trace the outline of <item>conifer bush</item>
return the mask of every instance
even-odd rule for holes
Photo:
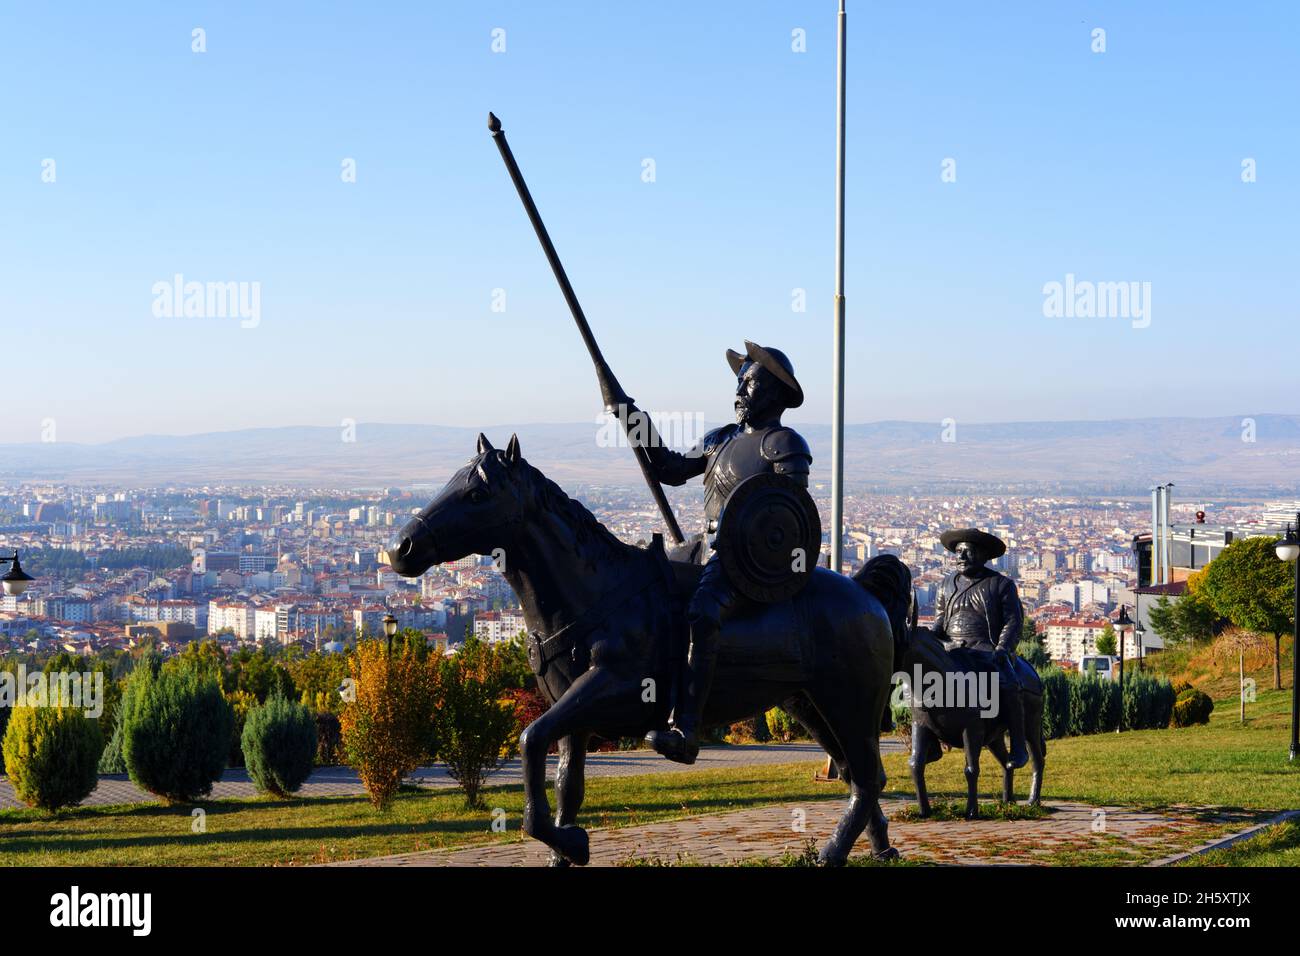
[[[143,789],[171,803],[188,803],[208,794],[226,766],[235,717],[217,679],[190,669],[158,669],[147,666],[137,668],[130,678],[122,704],[124,715],[122,749],[124,762],[131,780]]]
[[[17,796],[27,805],[51,811],[80,803],[95,789],[98,777],[98,764],[104,743],[96,720],[86,717],[81,709],[71,707],[23,706],[14,709],[5,731],[2,747],[8,778]]]
[[[265,703],[250,710],[245,719],[241,740],[245,766],[258,791],[285,798],[299,789],[311,773],[317,749],[317,734],[316,721],[308,707],[274,693]]]

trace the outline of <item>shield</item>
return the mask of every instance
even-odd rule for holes
[[[763,473],[747,478],[737,486],[724,505],[714,545],[730,583],[743,595],[761,603],[772,603],[790,598],[799,592],[811,576],[818,559],[821,543],[821,524],[816,507],[806,488],[790,476],[774,473]]]

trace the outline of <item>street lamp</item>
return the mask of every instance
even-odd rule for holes
[[[1119,614],[1116,620],[1116,628],[1119,633],[1119,670],[1120,704],[1116,733],[1122,732],[1124,715],[1123,702],[1124,654],[1124,644],[1125,638],[1124,629],[1133,623],[1128,614],[1126,605],[1121,605]]]
[[[392,643],[397,631],[398,620],[389,612],[383,617],[382,622],[387,640],[387,650],[391,656]]]
[[[1291,737],[1289,759],[1294,762],[1300,749],[1300,559],[1300,536],[1296,533],[1300,525],[1300,512],[1297,513],[1295,526],[1288,524],[1284,537],[1277,542],[1275,549],[1277,556],[1280,560],[1293,563],[1296,570],[1293,628],[1293,684],[1291,726]]]
[[[12,596],[22,594],[34,579],[23,571],[20,565],[18,553],[16,550],[12,557],[0,557],[0,563],[10,563],[10,569],[0,579],[2,583],[4,595]]]
[[[1134,629],[1135,643],[1135,650],[1138,660],[1139,670],[1143,671],[1145,627],[1139,620]]]

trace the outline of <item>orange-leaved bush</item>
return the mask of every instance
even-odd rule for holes
[[[346,703],[340,716],[346,760],[358,773],[373,805],[382,809],[388,806],[397,792],[403,778],[431,756],[431,733],[438,680],[437,660],[421,648],[403,643],[389,652],[384,642],[359,641],[349,661],[350,683],[343,692]]]

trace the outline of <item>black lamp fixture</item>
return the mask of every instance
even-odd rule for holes
[[[10,596],[16,596],[24,592],[34,579],[23,571],[20,564],[18,552],[16,550],[11,557],[0,557],[0,563],[10,563],[10,569],[0,577],[4,594]]]
[[[387,649],[391,655],[392,643],[397,632],[398,622],[396,618],[389,612],[383,617],[382,622],[387,640]]]

